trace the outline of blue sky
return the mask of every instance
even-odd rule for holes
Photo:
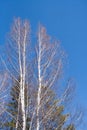
[[[66,51],[68,55],[68,59],[69,63],[67,71],[67,74],[75,79],[77,84],[77,96],[79,101],[83,106],[87,107],[87,60],[87,0],[0,0],[0,45],[4,45],[6,37],[6,33],[9,32],[11,23],[12,23],[14,17],[18,17],[18,16],[24,19],[26,18],[30,20],[31,26],[34,34],[35,30],[36,31],[38,23],[41,22],[47,28],[48,32],[51,36],[55,37],[60,40],[62,45]]]

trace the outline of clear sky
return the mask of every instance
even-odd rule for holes
[[[84,106],[87,107],[87,0],[0,0],[0,44],[4,46],[6,34],[9,30],[14,17],[18,17],[18,16],[24,19],[25,18],[29,19],[34,33],[37,27],[39,21],[40,22],[44,25],[45,25],[47,29],[49,34],[55,37],[60,40],[62,45],[66,51],[68,55],[69,65],[67,66],[69,66],[67,70],[68,75],[69,75],[75,79],[77,83],[77,94],[79,102]]]

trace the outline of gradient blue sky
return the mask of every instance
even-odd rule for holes
[[[4,45],[5,41],[5,38],[6,34],[9,30],[14,17],[18,17],[18,16],[24,19],[25,18],[29,19],[31,23],[31,26],[33,30],[33,33],[36,29],[39,21],[40,22],[47,27],[47,29],[49,34],[55,37],[61,41],[62,45],[68,54],[69,66],[67,70],[68,75],[73,76],[77,83],[77,96],[79,101],[83,106],[87,107],[87,0],[0,0],[0,44],[3,45]]]

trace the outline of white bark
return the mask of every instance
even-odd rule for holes
[[[24,26],[24,30],[23,39],[23,43],[21,40],[20,42],[20,36],[21,38],[20,33],[21,33],[20,30],[20,20],[19,23],[19,27],[18,32],[19,36],[18,37],[18,48],[19,62],[20,77],[20,99],[21,105],[22,115],[23,125],[22,123],[23,127],[23,130],[26,130],[26,117],[25,102],[25,78],[26,74],[25,76],[26,72],[26,37],[28,32],[27,31],[27,26],[25,22]],[[18,123],[17,121],[16,124],[16,128],[17,130]],[[22,44],[21,46],[21,41],[22,43]]]
[[[38,48],[36,48],[37,57],[38,73],[38,85],[37,100],[36,117],[37,117],[36,120],[36,130],[40,130],[41,122],[42,124],[43,120],[48,119],[49,121],[50,115],[52,112],[54,108],[54,106],[48,111],[47,112],[45,116],[45,119],[44,117],[42,121],[40,117],[41,113],[41,109],[43,112],[44,107],[47,102],[46,101],[50,99],[48,99],[44,100],[46,95],[47,95],[47,93],[51,88],[55,82],[58,76],[59,79],[60,75],[62,66],[61,57],[60,55],[60,60],[58,57],[58,59],[56,58],[55,60],[55,56],[57,53],[55,52],[57,52],[59,48],[57,48],[59,44],[60,43],[56,43],[55,45],[55,41],[53,46],[51,43],[50,43],[48,35],[47,36],[46,31],[43,26],[42,28],[40,25],[38,35]],[[46,91],[45,91],[42,96],[42,87],[46,87]],[[51,73],[49,75],[48,72],[50,69]],[[60,49],[59,52],[60,54]]]
[[[19,19],[15,22],[15,23],[12,34],[13,36],[13,41],[11,41],[15,44],[18,44],[16,45],[17,51],[15,48],[16,54],[17,52],[17,56],[16,58],[13,54],[11,57],[13,57],[12,61],[11,59],[11,64],[14,70],[20,78],[20,81],[18,81],[15,75],[11,73],[4,62],[3,62],[6,67],[6,68],[8,71],[15,79],[19,84],[20,85],[19,89],[20,95],[19,93],[18,108],[18,114],[15,120],[16,120],[16,130],[18,130],[19,126],[20,126],[21,130],[26,130],[27,121],[27,117],[31,118],[30,124],[29,127],[30,127],[29,130],[35,130],[46,129],[46,121],[49,121],[52,114],[55,108],[55,105],[50,106],[52,107],[47,108],[45,107],[47,103],[51,102],[50,97],[52,98],[49,92],[50,92],[52,86],[54,85],[55,81],[59,79],[61,73],[62,63],[62,54],[60,54],[61,52],[60,53],[59,43],[56,43],[56,45],[54,40],[53,42],[55,43],[50,43],[50,40],[46,32],[45,28],[40,26],[39,28],[38,37],[38,46],[36,51],[37,55],[37,68],[36,68],[38,72],[38,74],[36,74],[37,72],[33,72],[34,74],[35,80],[36,80],[38,85],[37,93],[36,95],[36,90],[34,91],[31,93],[31,90],[25,94],[25,89],[26,83],[27,81],[29,86],[28,76],[28,72],[27,67],[28,69],[27,63],[28,65],[26,58],[27,60],[27,40],[28,30],[29,32],[28,24],[25,22],[22,23]],[[65,99],[67,95],[67,91],[69,90],[66,90],[61,99],[59,103],[63,102]],[[20,108],[21,109],[22,121],[24,121],[20,124],[19,120]],[[31,96],[29,100],[31,100],[31,103],[29,103],[28,98],[30,96]],[[17,64],[13,58],[18,60]],[[25,95],[26,95],[27,101],[25,101]],[[34,82],[34,86],[37,86],[35,83]],[[31,94],[28,96],[28,95],[30,92]],[[28,109],[30,109],[29,113],[28,110]],[[11,114],[12,118],[14,117]],[[28,88],[28,86],[27,85],[27,90]],[[27,103],[27,104],[24,103],[28,102]],[[45,126],[44,127],[44,128],[41,127]],[[58,54],[57,52],[58,50]],[[45,124],[44,122],[45,120]]]
[[[38,52],[39,50],[38,55],[38,60],[37,58],[38,62],[38,87],[37,100],[37,121],[36,130],[39,130],[40,126],[40,122],[39,115],[40,106],[41,92],[41,42],[40,29],[39,32],[39,42],[38,40],[39,44],[38,42],[39,46],[39,48]]]
[[[26,33],[27,26],[25,25],[24,39],[23,46],[23,80],[22,93],[22,100],[21,101],[22,105],[23,119],[23,130],[26,130],[26,116],[25,103],[25,80],[26,66],[26,37],[27,33],[26,35],[27,31]]]
[[[20,95],[19,93],[18,105],[18,112],[16,122],[16,130],[18,129],[19,121],[19,112],[21,107],[20,106]]]

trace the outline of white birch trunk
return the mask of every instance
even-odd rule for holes
[[[25,28],[24,40],[23,45],[23,84],[22,88],[23,86],[22,91],[22,105],[23,119],[23,130],[26,130],[26,116],[25,103],[25,75],[26,71],[25,73],[26,69],[26,26]]]
[[[36,130],[39,130],[40,126],[39,112],[40,108],[40,100],[41,96],[40,98],[41,94],[41,42],[40,33],[40,29],[39,31],[39,44],[38,42],[39,46],[39,48],[38,52],[39,50],[38,55],[38,60],[37,58],[38,62],[38,83],[39,83],[38,87],[37,100],[37,123]]]
[[[20,95],[19,93],[18,105],[18,112],[16,122],[16,130],[18,129],[19,121],[19,112],[21,107],[20,106]]]
[[[21,106],[22,106],[22,101],[21,98],[22,98],[22,78],[23,76],[22,76],[22,63],[21,63],[21,46],[20,46],[20,22],[19,22],[19,30],[18,30],[18,60],[19,60],[19,70],[21,71],[19,73],[20,73],[20,84],[19,85],[20,85],[20,102],[21,102]],[[18,120],[16,121],[16,129],[18,129]],[[19,106],[18,107],[19,107]],[[19,109],[19,108],[18,108]],[[18,115],[17,116],[18,116]],[[17,117],[18,118],[18,117]]]
[[[23,124],[22,122],[23,127],[23,130],[26,130],[26,117],[25,102],[25,78],[26,64],[26,26],[25,28],[24,32],[25,30],[24,35],[23,47],[22,51],[24,52],[21,52],[20,39],[20,27],[19,30],[19,34],[18,45],[19,57],[19,61],[20,75],[20,98],[21,104],[22,116]],[[18,126],[18,122],[16,122],[16,126]],[[23,60],[23,64],[22,61],[21,60]],[[16,128],[17,130],[17,127]]]

